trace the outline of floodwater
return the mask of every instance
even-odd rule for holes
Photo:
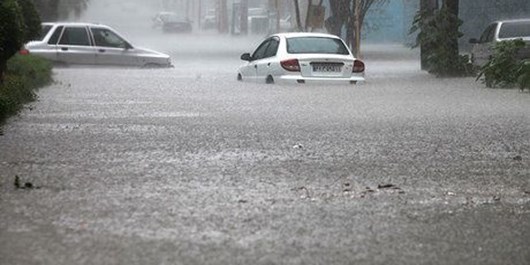
[[[140,38],[132,37],[133,42],[171,54],[175,67],[170,69],[72,68],[55,68],[55,84],[38,91],[39,99],[5,125],[0,140],[0,264],[426,264],[529,264],[530,227],[530,93],[514,90],[486,89],[472,78],[437,79],[419,70],[417,52],[397,45],[364,45],[364,56],[367,66],[367,82],[356,86],[288,86],[242,83],[235,80],[240,53],[252,51],[259,38],[219,37],[212,34],[166,36],[153,32]],[[33,185],[34,189],[14,189],[15,176]]]

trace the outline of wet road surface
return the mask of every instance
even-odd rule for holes
[[[396,46],[366,47],[367,83],[356,86],[275,86],[235,82],[238,54],[249,51],[233,47],[246,47],[248,43],[236,41],[209,57],[207,52],[189,53],[177,47],[159,47],[172,54],[175,69],[61,68],[55,70],[57,83],[38,91],[39,100],[3,126],[3,134],[0,138],[0,264],[530,264],[530,94],[511,90],[489,90],[472,78],[437,79],[419,71],[415,52]],[[33,189],[14,189],[15,176],[38,187]]]

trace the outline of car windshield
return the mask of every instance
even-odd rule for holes
[[[506,38],[511,38],[530,37],[530,21],[520,21],[518,22],[509,22],[503,23],[500,29],[499,36],[499,38],[503,39]]]
[[[309,53],[313,54],[317,53],[328,54],[332,54],[349,55],[348,49],[340,39],[333,38],[319,37],[296,37],[292,38],[287,38],[287,52],[291,54],[296,54]]]

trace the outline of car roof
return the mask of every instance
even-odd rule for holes
[[[42,25],[49,25],[53,26],[53,25],[72,26],[93,26],[110,28],[109,26],[101,24],[96,23],[78,22],[43,22]]]
[[[530,22],[530,18],[523,18],[521,19],[515,19],[503,20],[495,21],[495,23],[512,23],[516,22],[514,23],[521,22]]]
[[[272,36],[277,36],[283,38],[287,38],[306,37],[318,37],[329,38],[340,39],[338,36],[330,34],[323,33],[303,32],[289,32],[287,33],[279,33],[271,35]]]

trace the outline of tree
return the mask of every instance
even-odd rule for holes
[[[361,32],[356,32],[356,27],[355,23],[356,19],[355,11],[357,7],[359,11],[358,20],[358,28],[362,29],[366,15],[371,8],[380,7],[388,3],[389,0],[338,0],[334,1],[329,1],[330,5],[331,15],[326,21],[326,29],[332,34],[342,36],[344,28],[346,31],[346,43],[351,46],[355,43],[356,35],[357,34],[361,35]]]
[[[0,3],[0,83],[3,82],[7,60],[19,51],[23,44],[31,40],[40,34],[40,20],[38,15],[37,15],[32,1],[28,0],[3,0]]]
[[[33,3],[33,0],[16,0],[21,8],[22,16],[24,20],[24,24],[22,25],[24,33],[24,42],[32,40],[37,36],[41,35],[41,22],[40,17]]]
[[[35,3],[35,5],[41,17],[45,21],[55,21],[68,18],[72,13],[75,17],[79,17],[82,13],[88,6],[90,0],[40,0]]]
[[[24,36],[23,25],[24,23],[21,10],[16,0],[3,0],[0,3],[0,83],[2,83],[4,79],[4,74],[6,67],[7,60],[17,52],[23,44]]]
[[[468,56],[463,56],[459,55],[458,39],[464,35],[458,29],[462,25],[462,21],[458,18],[459,0],[444,0],[440,9],[432,11],[428,9],[420,10],[416,16],[411,32],[419,31],[416,46],[422,46],[422,65],[425,70],[440,77],[465,76],[474,74],[473,68],[469,62]]]

